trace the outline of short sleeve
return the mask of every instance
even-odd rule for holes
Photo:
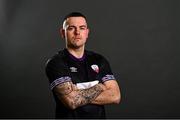
[[[99,68],[100,66],[99,71],[99,76],[98,74],[99,81],[100,79],[102,83],[103,83],[109,80],[115,80],[115,78],[113,74],[109,63],[106,59],[105,57],[101,56],[100,63],[98,64],[100,64]]]
[[[65,82],[69,82],[71,81],[71,77],[70,77],[67,65],[65,65],[63,61],[61,59],[53,58],[49,60],[48,60],[46,64],[46,69],[45,67],[46,74],[49,80],[50,84],[50,88],[52,89],[56,86]]]

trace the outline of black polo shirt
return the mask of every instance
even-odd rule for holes
[[[63,49],[65,50],[60,51],[55,55],[47,61],[46,68],[46,73],[50,82],[50,86],[53,92],[56,103],[56,118],[105,118],[105,110],[103,105],[88,104],[77,108],[74,110],[72,110],[64,106],[54,93],[53,88],[62,83],[71,81],[75,84],[79,83],[88,82],[94,81],[97,80],[101,83],[103,83],[109,80],[113,80],[115,79],[108,62],[104,57],[96,53],[89,51],[85,50],[83,57],[79,59],[70,54],[67,49]]]

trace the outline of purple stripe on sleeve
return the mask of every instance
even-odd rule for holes
[[[64,76],[66,77],[61,77],[53,81],[50,85],[51,90],[56,86],[65,82],[71,82],[71,78],[68,76]]]
[[[104,82],[108,80],[114,80],[115,79],[114,75],[106,75],[102,78],[102,82]]]

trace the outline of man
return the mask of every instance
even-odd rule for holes
[[[78,12],[73,12],[69,14],[64,18],[63,26],[60,30],[60,33],[63,39],[65,39],[66,47],[65,49],[60,51],[47,62],[46,69],[46,73],[49,79],[51,87],[56,103],[56,118],[105,118],[105,112],[104,105],[107,104],[113,104],[111,103],[118,104],[120,101],[120,91],[117,82],[114,77],[109,65],[108,61],[102,56],[96,53],[89,51],[85,50],[85,44],[88,37],[89,31],[86,18],[84,15]]]

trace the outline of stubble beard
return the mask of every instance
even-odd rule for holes
[[[67,47],[73,49],[80,49],[84,47],[86,42],[86,41],[83,43],[79,44],[76,42],[79,42],[74,40],[73,42],[67,43]]]
[[[79,45],[75,44],[67,44],[67,47],[73,49],[77,49],[84,48],[82,47],[86,45],[84,44]]]

